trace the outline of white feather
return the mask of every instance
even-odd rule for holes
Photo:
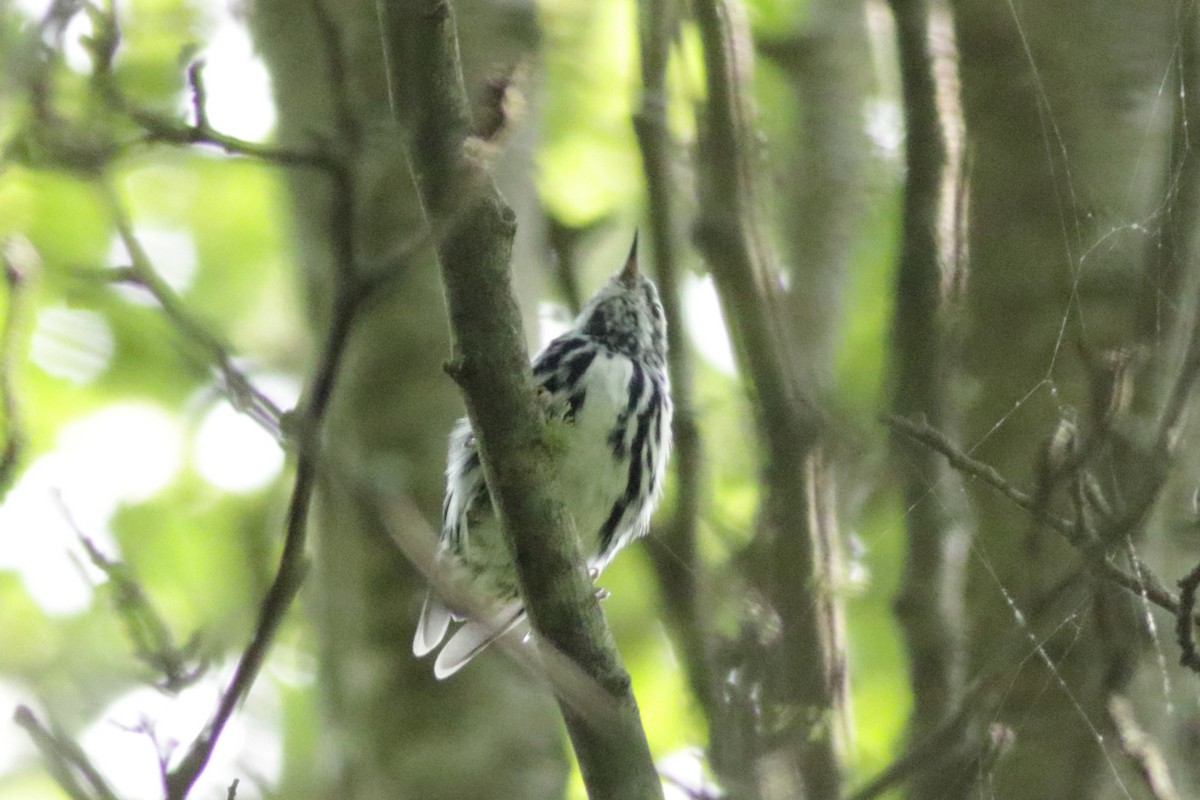
[[[480,652],[516,626],[525,619],[525,612],[519,603],[511,603],[498,612],[488,621],[468,621],[457,630],[439,653],[434,664],[434,675],[439,680],[444,680],[457,672]]]
[[[413,643],[413,652],[415,656],[422,657],[433,651],[444,639],[448,630],[452,615],[449,609],[430,593],[426,593]]]

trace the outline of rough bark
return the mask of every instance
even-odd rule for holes
[[[334,754],[325,768],[330,795],[355,800],[374,798],[560,798],[567,769],[553,702],[504,659],[483,658],[448,683],[435,683],[430,665],[411,657],[411,638],[425,584],[391,543],[375,512],[330,485],[321,500],[314,603],[320,634],[324,740]],[[424,258],[395,279],[394,290],[357,325],[328,425],[332,455],[416,503],[435,527],[439,517],[447,432],[461,408],[452,383],[441,370],[450,346],[439,280],[432,258]],[[355,154],[358,203],[349,215],[365,245],[358,264],[370,265],[421,230],[423,223],[403,153],[395,136],[382,135],[390,123],[377,16],[372,2],[327,3],[346,62],[345,102],[357,124],[360,140],[335,142]],[[262,0],[255,5],[254,32],[274,78],[281,142],[306,143],[335,129],[335,94],[331,92],[327,46],[308,5]],[[317,328],[331,269],[327,243],[316,236],[327,213],[328,190],[314,174],[297,170],[290,178],[299,254]],[[506,66],[531,38],[528,8],[479,11],[477,51]],[[482,59],[470,72],[474,86],[494,64]]]
[[[961,58],[964,109],[972,166],[965,368],[974,390],[964,422],[964,447],[1019,485],[1035,485],[1038,456],[1068,408],[1079,410],[1081,436],[1098,442],[1090,462],[1109,487],[1132,484],[1127,466],[1104,444],[1116,395],[1100,386],[1096,356],[1135,344],[1136,318],[1144,228],[1128,223],[1145,220],[1160,203],[1162,164],[1170,118],[1158,95],[1176,37],[1174,5],[1164,2],[1017,4],[962,0],[954,5]],[[972,485],[969,493],[980,527],[969,565],[967,602],[972,632],[970,673],[1000,675],[1008,688],[997,708],[979,708],[977,723],[1008,725],[1015,739],[1004,757],[979,769],[995,797],[1077,798],[1129,781],[1108,722],[1108,697],[1127,684],[1136,640],[1130,598],[1083,576],[1079,557],[1027,521],[1015,517],[999,496]],[[1019,641],[1040,643],[1032,659],[1012,647]]]

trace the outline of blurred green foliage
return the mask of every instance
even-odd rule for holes
[[[149,500],[121,504],[107,522],[113,543],[180,644],[197,635],[200,655],[219,665],[244,644],[274,565],[286,488],[282,477],[245,494],[219,490],[197,472],[193,459],[199,420],[216,401],[206,364],[153,305],[132,302],[104,277],[114,263],[114,230],[93,184],[80,175],[50,168],[25,141],[33,117],[21,78],[33,68],[34,19],[12,12],[0,17],[0,60],[6,75],[0,100],[0,135],[16,157],[0,166],[0,240],[18,234],[31,240],[44,266],[34,292],[37,309],[84,309],[101,314],[115,346],[95,378],[74,380],[57,375],[33,357],[15,365],[30,444],[24,463],[33,466],[57,448],[63,428],[117,402],[148,401],[173,416],[185,432],[182,468]],[[297,295],[284,177],[269,167],[208,152],[158,146],[116,161],[109,170],[138,227],[180,232],[195,253],[194,277],[179,289],[189,308],[245,358],[250,371],[301,378],[312,335]],[[630,116],[639,98],[634,3],[544,0],[538,8],[542,31],[537,185],[545,208],[562,221],[580,227],[611,217],[634,220],[644,184]],[[73,733],[84,729],[116,698],[155,677],[134,655],[103,587],[97,584],[88,606],[63,616],[40,608],[19,571],[0,568],[0,683]],[[881,442],[869,440],[854,490],[844,493],[853,557],[864,578],[847,588],[856,738],[849,757],[855,777],[867,777],[894,756],[909,700],[903,660],[889,608],[902,558],[902,523],[896,498],[872,485]],[[636,548],[617,561],[601,582],[614,592],[605,607],[633,678],[655,755],[705,745],[703,719],[689,693],[658,616],[656,582],[644,554]],[[836,403],[860,431],[874,431],[873,416],[883,403],[891,271],[898,217],[893,166],[881,161],[873,166],[886,176],[854,255],[836,358]],[[751,535],[758,501],[753,433],[740,380],[705,363],[697,363],[697,403],[712,477],[701,526],[700,552],[715,577]],[[185,107],[184,62],[215,28],[209,5],[171,0],[134,0],[123,5],[124,30],[116,71],[124,91],[149,108],[183,117]],[[283,773],[293,787],[314,775],[320,755],[319,719],[311,665],[317,645],[302,605],[291,614],[272,668],[261,678],[277,688]],[[54,106],[100,140],[130,135],[90,100],[87,79],[73,63],[53,66]],[[778,73],[763,68],[754,87],[766,147],[797,147],[797,97]],[[670,119],[682,149],[693,145],[692,103],[703,101],[696,36],[686,27],[669,74],[674,93]],[[62,797],[27,747],[15,761],[0,762],[0,800]],[[803,31],[805,3],[757,0],[746,5],[755,32]],[[19,551],[40,534],[9,517],[0,548]],[[53,552],[67,564],[80,555],[65,542]],[[79,568],[74,579],[92,584],[99,578]],[[5,732],[0,751],[21,734]],[[583,797],[577,775],[571,796]]]

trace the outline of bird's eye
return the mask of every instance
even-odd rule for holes
[[[661,319],[663,315],[663,309],[661,303],[657,302],[654,302],[651,307],[652,314],[656,318]]]

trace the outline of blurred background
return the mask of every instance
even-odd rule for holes
[[[814,507],[833,531],[811,576],[825,594],[831,705],[812,726],[835,745],[843,797],[967,798],[1184,797],[1199,784],[1200,695],[1178,661],[1171,615],[1090,576],[1097,556],[1174,585],[1196,553],[1188,450],[1171,460],[1153,446],[1167,397],[1190,398],[1188,343],[1194,326],[1196,171],[1190,140],[1195,62],[1194,3],[745,0],[720,3],[745,116],[738,158],[745,160],[764,314],[778,317],[782,346],[820,437]],[[120,799],[163,797],[162,775],[203,727],[250,636],[277,563],[293,469],[277,436],[223,388],[208,345],[123,270],[145,260],[184,309],[267,399],[286,411],[299,401],[330,315],[332,189],[318,172],[149,136],[149,118],[195,123],[188,67],[201,62],[207,123],[222,135],[298,149],[333,140],[354,162],[352,224],[362,264],[377,265],[423,226],[403,147],[391,120],[373,3],[325,3],[333,35],[306,2],[116,1],[121,36],[110,74],[125,107],[92,76],[110,6],[0,0],[0,232],[9,278],[2,349],[6,460],[0,502],[0,800],[68,798],[25,729],[6,719],[19,705],[80,746]],[[627,549],[603,575],[604,609],[628,669],[668,797],[802,797],[804,779],[775,764],[807,708],[774,704],[754,675],[784,623],[762,576],[775,557],[762,510],[764,449],[744,365],[731,345],[718,292],[691,234],[701,206],[696,160],[708,87],[701,31],[685,3],[674,16],[664,104],[678,274],[682,327],[670,332],[691,373],[689,405],[701,442],[694,524],[681,550],[676,475],[648,541]],[[191,796],[255,798],[584,798],[553,698],[522,668],[492,650],[442,685],[409,648],[425,585],[373,510],[327,486],[315,506],[311,570],[245,703],[234,715]],[[464,0],[456,4],[468,90],[485,108],[489,86],[505,85],[506,130],[485,156],[519,222],[512,266],[532,351],[546,343],[620,264],[637,229],[648,266],[646,179],[633,119],[644,103],[634,0]],[[440,515],[446,436],[463,405],[441,366],[451,352],[438,272],[430,254],[411,261],[356,325],[326,424],[339,456],[418,510],[426,536]],[[891,410],[925,419],[1036,498],[1032,516],[890,432],[879,416]],[[1096,523],[1099,551],[1070,549],[1037,514],[1117,519],[1140,508],[1135,524]],[[669,588],[674,574],[699,588],[683,615]],[[1147,727],[1160,779],[1127,737]],[[1071,499],[1086,474],[1098,487],[1086,513]],[[344,82],[331,78],[331,47],[344,63]],[[1182,410],[1174,442],[1193,436]]]

